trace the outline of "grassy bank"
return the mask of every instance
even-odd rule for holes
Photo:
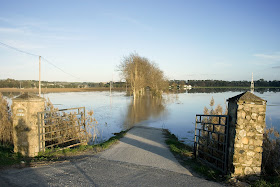
[[[65,92],[84,92],[101,91],[109,91],[110,89],[111,88],[99,87],[95,88],[42,88],[41,92],[44,93],[48,93]],[[0,88],[0,92],[25,92],[34,93],[38,93],[38,89],[28,88],[24,89],[14,88]],[[123,91],[126,89],[124,88],[112,88],[112,91]]]
[[[18,167],[33,166],[50,163],[51,162],[62,161],[66,160],[70,158],[75,158],[75,157],[95,154],[102,151],[107,149],[118,142],[119,139],[123,137],[126,133],[128,131],[123,131],[119,133],[115,133],[115,135],[108,140],[100,144],[94,145],[83,145],[76,147],[72,148],[68,148],[63,150],[55,151],[57,150],[49,150],[45,152],[40,152],[37,156],[33,158],[25,157],[18,153],[14,153],[13,151],[13,147],[11,146],[0,146],[0,168]]]
[[[246,185],[256,187],[276,187],[280,186],[280,176],[262,176],[257,179],[258,180],[253,180],[249,177],[240,178],[240,180],[235,180],[237,179],[232,178],[228,175],[223,177],[222,173],[205,165],[204,165],[195,159],[193,153],[193,147],[181,143],[175,135],[170,133],[168,130],[165,130],[166,139],[166,143],[169,147],[171,151],[182,165],[189,167],[196,173],[203,176],[208,179],[211,180],[218,182],[226,183],[231,185],[238,186]]]
[[[190,146],[182,143],[178,139],[174,134],[172,134],[167,130],[165,130],[166,142],[166,143],[169,147],[171,151],[175,156],[181,163],[182,165],[190,167],[193,171],[203,176],[208,179],[216,181],[224,181],[225,179],[226,178],[222,177],[220,172],[202,164],[199,162],[194,158],[193,147]]]

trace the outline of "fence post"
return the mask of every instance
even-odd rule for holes
[[[39,151],[38,130],[38,123],[37,112],[41,112],[44,111],[45,103],[45,99],[35,95],[31,95],[27,93],[25,93],[12,100],[13,127],[13,131],[14,151],[16,152],[20,152],[22,155],[32,157],[37,155]]]
[[[229,130],[229,154],[228,167],[233,176],[256,175],[260,175],[261,171],[263,135],[265,126],[266,101],[249,92],[244,92],[244,93],[228,99]]]

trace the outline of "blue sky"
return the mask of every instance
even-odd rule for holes
[[[164,71],[169,79],[197,79],[250,80],[252,71],[255,79],[280,80],[280,1],[274,0],[176,0],[169,1],[159,0],[135,0],[89,1],[83,0],[79,1],[69,0],[50,1],[35,0],[18,1],[12,0],[0,0],[0,41],[24,51],[40,55],[69,74],[66,74],[45,61],[42,61],[42,79],[50,81],[88,81],[95,82],[112,80],[116,81],[120,80],[117,66],[123,57],[135,52],[158,64],[160,68]],[[0,45],[0,79],[12,78],[17,79],[38,79],[38,58],[12,50]]]

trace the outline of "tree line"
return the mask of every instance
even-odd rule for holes
[[[151,69],[142,75],[148,78],[145,85],[149,87],[158,86],[161,90],[168,88],[168,85],[175,88],[179,85],[181,87],[184,85],[190,85],[193,87],[250,87],[251,83],[250,81],[235,81],[213,80],[171,80],[167,81],[167,80],[164,76],[162,71],[158,69],[158,68],[155,64],[151,64]],[[41,84],[42,88],[106,88],[110,87],[110,82],[54,82],[42,81]],[[0,80],[0,88],[38,88],[38,84],[39,84],[37,80],[18,80],[7,78],[9,79]],[[258,79],[260,80],[254,81],[254,87],[280,87],[280,81],[276,80],[271,81],[267,81],[263,79]],[[115,88],[126,88],[131,89],[131,83],[129,79],[126,80],[129,82],[112,82],[112,86]],[[154,71],[155,73],[151,76],[145,75]],[[157,80],[156,76],[161,78]],[[143,86],[142,81],[140,86]],[[158,83],[164,81],[160,84]],[[148,68],[150,67],[145,67]]]
[[[188,80],[187,83],[188,84],[194,87],[250,87],[251,85],[251,81],[233,81],[215,80]],[[260,80],[254,81],[254,86],[257,87],[280,87],[280,81],[276,80],[271,81],[267,81],[263,79],[258,79]]]
[[[110,82],[96,82],[98,83],[92,82],[57,82],[41,81],[41,84],[42,88],[90,88],[99,87],[103,88],[110,87]],[[0,80],[0,88],[38,88],[39,82],[36,80],[18,80],[7,78],[9,79]],[[126,88],[126,83],[124,82],[112,82],[112,86],[116,88]]]

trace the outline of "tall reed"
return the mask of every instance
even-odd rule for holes
[[[13,129],[12,122],[11,111],[7,101],[0,92],[0,144],[5,145],[12,145],[13,143]]]

